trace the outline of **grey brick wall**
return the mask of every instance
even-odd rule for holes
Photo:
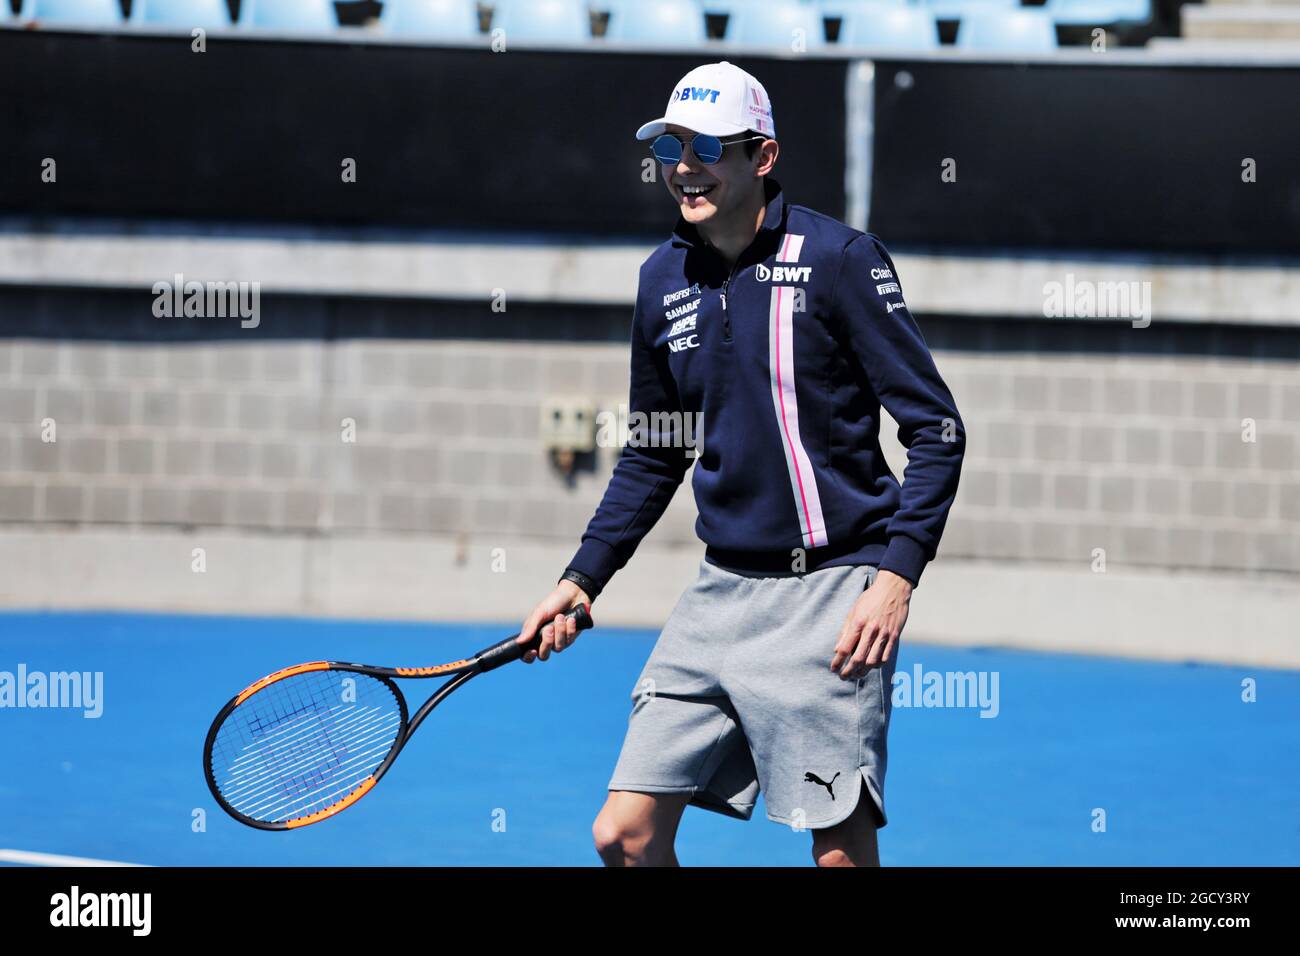
[[[22,524],[226,526],[284,533],[421,534],[469,531],[527,536],[576,543],[608,480],[616,449],[601,449],[571,485],[549,465],[539,445],[539,405],[550,395],[584,395],[606,409],[626,397],[628,355],[624,344],[459,340],[231,341],[177,344],[0,339],[0,522]],[[1081,563],[1103,548],[1109,565],[1300,572],[1300,361],[1196,355],[1144,356],[993,352],[936,349],[936,359],[957,399],[968,429],[968,453],[961,487],[941,551],[943,557]],[[687,484],[651,537],[657,543],[694,543],[695,508]],[[888,422],[882,432],[895,473],[901,476],[905,457]],[[355,420],[355,443],[343,441],[343,419]],[[1253,419],[1256,441],[1243,441],[1243,419]],[[41,440],[52,420],[57,441]]]
[[[960,354],[936,356],[968,425],[968,457],[942,554],[1087,562],[1095,549],[1103,549],[1109,565],[1300,572],[1300,362],[1189,356],[1164,357]],[[1254,441],[1243,440],[1245,419],[1254,421]]]

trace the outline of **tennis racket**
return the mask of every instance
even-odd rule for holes
[[[518,633],[465,659],[430,667],[396,668],[328,661],[299,664],[275,672],[244,689],[219,711],[207,735],[204,748],[204,769],[208,785],[219,806],[241,823],[263,830],[289,830],[320,822],[351,806],[375,787],[429,713],[455,690],[478,675],[515,661],[541,644],[540,630],[528,644],[517,643]],[[428,678],[450,676],[408,720],[408,706],[393,678]],[[594,626],[586,604],[567,613],[581,630]]]

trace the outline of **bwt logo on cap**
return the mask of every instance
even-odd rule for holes
[[[675,94],[674,99],[679,100],[696,100],[701,101],[706,100],[711,104],[715,103],[721,91],[714,89],[707,89],[699,87],[685,86]]]

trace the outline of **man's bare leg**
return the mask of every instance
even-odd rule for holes
[[[675,855],[674,842],[682,814],[690,799],[690,794],[657,794],[627,791],[610,791],[606,802],[593,824],[593,836],[597,851],[606,866],[679,866]]]
[[[874,803],[867,790],[865,783],[860,781],[860,791],[858,803],[854,811],[847,819],[832,827],[812,831],[813,843],[812,851],[815,862],[821,867],[842,866],[879,866],[876,819]]]

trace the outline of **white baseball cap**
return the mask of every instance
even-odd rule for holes
[[[641,126],[636,133],[637,140],[646,140],[664,133],[668,124],[676,124],[696,132],[721,136],[733,135],[751,130],[775,139],[775,131],[771,102],[762,84],[750,74],[726,60],[694,68],[678,82],[670,98],[664,115]]]

